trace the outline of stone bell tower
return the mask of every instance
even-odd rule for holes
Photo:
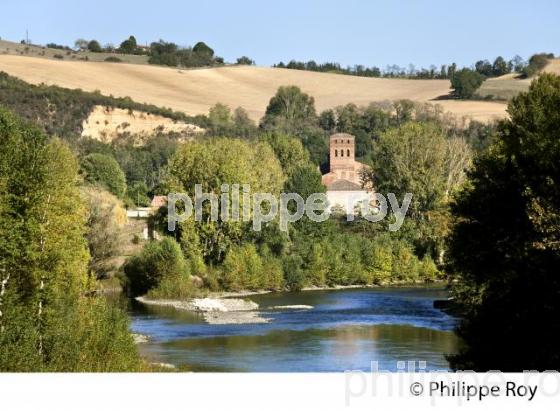
[[[337,179],[344,179],[356,183],[360,183],[360,176],[358,175],[355,158],[355,139],[352,135],[344,133],[338,133],[330,136],[329,173],[335,174]]]

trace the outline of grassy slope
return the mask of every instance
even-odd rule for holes
[[[81,52],[70,51],[58,49],[53,49],[40,46],[28,45],[11,42],[3,40],[0,40],[0,55],[13,55],[35,57],[49,59],[54,59],[55,55],[63,56],[63,60],[74,61],[87,58],[90,61],[102,62],[109,56],[117,57],[123,61],[123,62],[137,64],[148,64],[148,57],[146,56],[129,55],[114,53],[103,53]]]
[[[516,74],[508,74],[503,76],[486,80],[477,92],[478,95],[484,98],[491,96],[495,98],[507,100],[515,96],[520,92],[527,91],[532,79],[516,78]],[[560,59],[552,59],[542,71],[559,75],[560,75]]]
[[[374,101],[405,99],[430,103],[434,99],[448,94],[450,85],[448,80],[418,80],[370,78],[273,68],[238,66],[188,70],[145,65],[74,61],[62,61],[44,58],[34,58],[0,54],[0,70],[34,84],[44,83],[57,85],[68,88],[80,88],[87,91],[99,90],[105,95],[128,96],[135,100],[166,107],[192,115],[205,114],[211,106],[220,101],[233,108],[241,106],[247,109],[252,118],[257,120],[263,115],[268,102],[280,85],[297,85],[314,97],[318,111],[352,102],[362,106]],[[437,102],[446,110],[460,116],[470,116],[480,121],[505,116],[505,104],[497,102],[442,100]]]

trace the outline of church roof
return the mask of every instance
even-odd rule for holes
[[[345,179],[339,179],[327,185],[327,191],[363,191],[364,189],[360,185]]]

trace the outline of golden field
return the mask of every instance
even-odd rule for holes
[[[318,111],[352,102],[358,105],[366,105],[371,102],[403,99],[440,104],[443,109],[461,117],[465,116],[476,120],[485,121],[506,116],[506,103],[491,101],[434,100],[449,94],[450,86],[449,80],[421,80],[369,78],[295,70],[249,66],[231,66],[186,70],[157,66],[135,64],[55,60],[51,59],[4,54],[0,58],[0,70],[34,84],[44,83],[69,88],[78,88],[88,91],[99,90],[102,94],[120,97],[130,97],[137,102],[153,104],[184,112],[189,115],[206,114],[211,106],[219,101],[233,108],[240,106],[246,109],[255,121],[261,118],[269,101],[280,85],[295,85],[314,97]]]

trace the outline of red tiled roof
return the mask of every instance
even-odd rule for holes
[[[150,207],[155,208],[159,208],[166,205],[167,201],[167,197],[165,196],[154,196],[151,202]]]

